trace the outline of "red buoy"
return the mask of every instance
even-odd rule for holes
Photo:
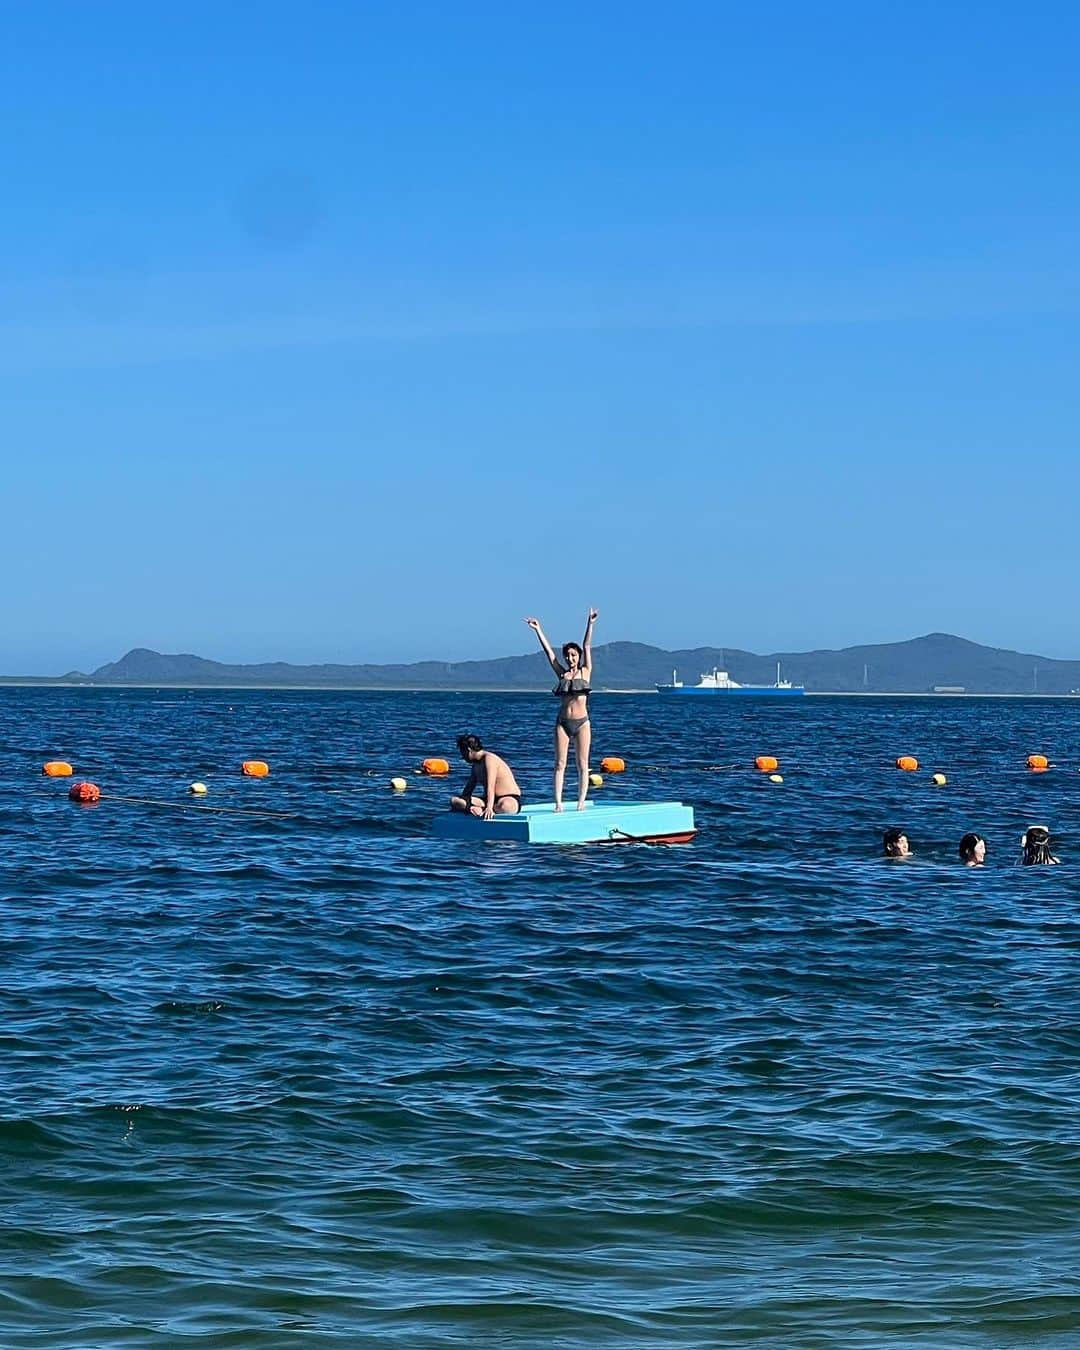
[[[99,786],[89,781],[82,781],[71,786],[68,794],[71,800],[82,803],[97,803],[101,797],[101,791]]]

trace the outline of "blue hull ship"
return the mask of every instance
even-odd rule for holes
[[[657,692],[663,695],[695,696],[704,695],[727,697],[749,696],[754,697],[779,697],[802,696],[806,693],[804,686],[797,686],[780,678],[780,666],[778,662],[776,683],[771,685],[740,684],[732,680],[727,672],[716,669],[702,675],[699,684],[691,686],[685,685],[677,679],[677,672],[673,672],[673,683],[656,685]]]

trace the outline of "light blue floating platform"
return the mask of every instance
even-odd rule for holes
[[[596,803],[589,801],[583,811],[578,811],[574,802],[567,803],[562,813],[555,812],[553,802],[524,806],[518,814],[496,815],[490,822],[463,812],[448,811],[434,818],[433,833],[441,838],[483,841],[513,841],[525,843],[645,842],[687,842],[695,833],[693,808],[678,802]]]

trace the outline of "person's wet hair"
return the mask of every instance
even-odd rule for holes
[[[1050,833],[1047,827],[1038,825],[1029,827],[1022,839],[1023,852],[1021,862],[1026,865],[1050,864],[1053,860],[1050,848]]]
[[[906,835],[906,831],[899,828],[891,828],[883,833],[883,852],[886,857],[893,857],[900,856],[899,849],[899,840]]]
[[[466,734],[458,737],[457,742],[459,751],[463,757],[469,752],[476,752],[483,749],[481,740],[475,734]]]
[[[959,842],[958,850],[960,858],[965,862],[970,862],[975,860],[975,850],[982,837],[970,832],[964,835]]]

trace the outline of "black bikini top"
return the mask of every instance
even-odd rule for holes
[[[560,678],[559,683],[553,691],[554,695],[559,697],[572,696],[580,694],[588,695],[592,692],[590,687],[581,675],[572,676],[568,673]]]

